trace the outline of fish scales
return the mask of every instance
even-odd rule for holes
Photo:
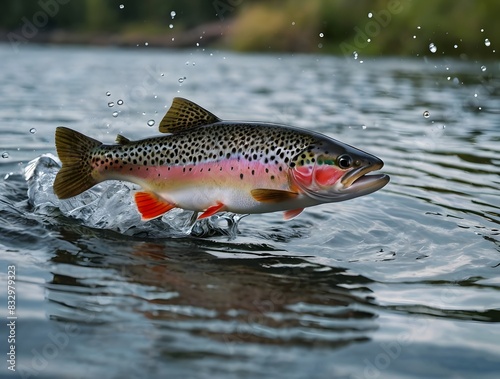
[[[113,159],[121,159],[123,163],[149,165],[165,165],[194,164],[202,162],[210,162],[239,157],[251,161],[258,161],[264,164],[287,164],[298,154],[314,143],[314,137],[310,135],[304,135],[291,130],[284,130],[279,126],[273,126],[257,124],[233,124],[220,123],[199,128],[189,132],[160,137],[150,138],[123,145],[104,145],[95,149],[94,161],[98,162],[97,155],[108,160],[108,164]]]

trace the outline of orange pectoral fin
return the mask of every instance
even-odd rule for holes
[[[134,197],[138,210],[141,214],[143,221],[147,221],[158,217],[176,207],[176,206],[159,198],[157,195],[151,192],[136,192]]]
[[[218,204],[208,207],[198,218],[198,220],[201,219],[209,217],[215,214],[220,211],[222,211],[225,205],[221,203],[216,203]]]
[[[254,189],[250,191],[252,196],[256,201],[263,202],[276,203],[294,199],[298,196],[298,193],[283,190],[265,189]]]
[[[304,209],[305,208],[301,208],[297,209],[284,211],[284,220],[286,220],[287,221],[292,219],[299,215]]]

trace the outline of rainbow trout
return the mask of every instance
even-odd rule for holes
[[[114,145],[107,145],[68,128],[58,126],[55,136],[56,148],[63,165],[56,177],[53,188],[56,195],[61,199],[73,197],[105,180],[123,180],[138,184],[143,188],[134,194],[136,203],[143,220],[154,219],[175,208],[201,212],[200,219],[222,211],[249,214],[284,211],[284,219],[290,219],[301,213],[304,208],[324,203],[342,201],[369,194],[382,188],[389,182],[389,176],[382,174],[366,175],[383,167],[383,163],[379,158],[316,132],[271,123],[223,121],[209,111],[186,99],[174,98],[172,105],[160,123],[159,131],[167,135],[132,141],[119,134]]]

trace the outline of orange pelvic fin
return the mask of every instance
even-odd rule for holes
[[[252,197],[259,202],[263,202],[276,203],[294,199],[298,196],[298,193],[283,190],[267,189],[252,189],[251,192]]]
[[[218,204],[208,207],[198,218],[198,220],[201,219],[209,217],[215,214],[220,211],[222,211],[225,206],[225,205],[221,203],[216,203]]]
[[[143,192],[136,192],[134,197],[138,210],[141,214],[143,221],[147,221],[159,217],[177,206],[168,202],[158,197],[155,193],[151,192],[141,191]]]
[[[299,215],[304,209],[305,208],[301,208],[297,209],[284,211],[284,220],[286,220],[287,221],[292,219]]]

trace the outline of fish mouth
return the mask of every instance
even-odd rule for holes
[[[357,192],[358,196],[374,192],[382,188],[390,181],[390,177],[385,174],[377,174],[367,175],[368,173],[379,170],[383,167],[383,162],[381,161],[376,163],[354,169],[346,173],[341,179],[341,183],[345,190],[342,192]]]
[[[339,202],[355,198],[375,192],[385,186],[390,180],[389,176],[385,174],[378,174],[366,175],[371,172],[378,170],[383,167],[383,162],[379,160],[377,162],[354,169],[346,173],[331,189],[324,191],[318,191],[299,184],[302,191],[312,198],[319,202]]]

